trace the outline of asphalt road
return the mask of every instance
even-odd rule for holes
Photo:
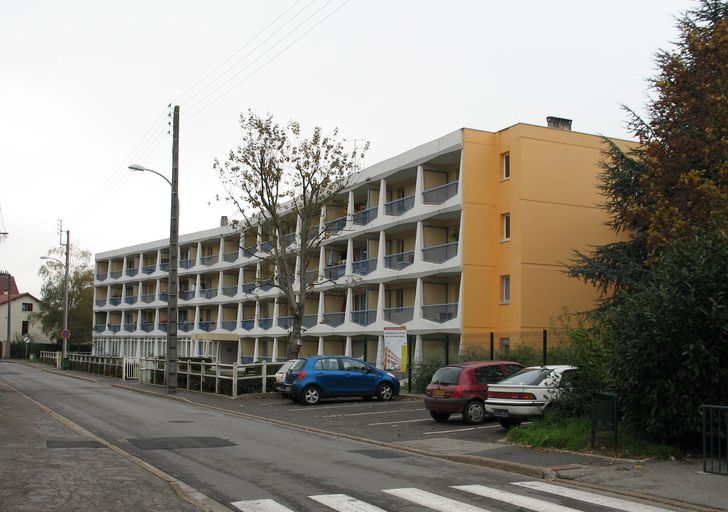
[[[559,512],[615,510],[595,494],[562,496],[552,493],[553,488],[534,488],[545,483],[507,473],[440,460],[344,439],[322,435],[204,409],[185,403],[139,394],[104,383],[94,383],[56,375],[18,364],[0,366],[0,377],[24,393],[104,439],[173,476],[219,502],[244,511],[319,511],[335,505],[337,510],[362,511],[420,511],[429,509],[458,512],[537,510]],[[241,403],[241,410],[252,413],[254,408],[265,408],[272,417],[328,430],[353,431],[365,426],[376,431],[375,438],[403,440],[431,435],[446,436],[492,435],[502,438],[503,430],[488,424],[476,430],[455,419],[444,426],[431,420],[418,401],[400,400],[387,403],[343,401],[328,402],[315,407],[304,407],[273,398],[269,402]],[[632,503],[628,511],[650,511],[645,505]]]

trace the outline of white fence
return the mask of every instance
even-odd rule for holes
[[[283,363],[270,363],[266,362],[246,364],[226,364],[193,359],[189,360],[181,359],[178,362],[178,386],[185,389],[220,394],[225,394],[236,397],[240,394],[246,383],[260,382],[259,391],[265,393],[275,372]],[[140,380],[147,383],[158,384],[164,384],[165,358],[140,358]]]
[[[125,380],[134,380],[139,378],[139,361],[133,358],[105,356],[94,356],[90,354],[78,353],[68,353],[67,356],[70,370],[81,371],[89,373],[116,377]],[[40,356],[41,362],[61,368],[61,352],[51,351],[41,351]]]

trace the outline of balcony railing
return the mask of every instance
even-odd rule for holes
[[[272,281],[268,280],[264,280],[259,284],[259,288],[264,291],[268,291],[273,288],[273,284]]]
[[[191,331],[194,327],[194,323],[185,321],[183,322],[178,322],[178,330],[183,332],[187,332]]]
[[[108,273],[97,273],[96,276],[96,280],[100,281],[104,281],[108,276]]]
[[[218,262],[220,256],[216,255],[212,255],[210,256],[205,256],[200,258],[200,262],[202,265],[209,266],[214,264]]]
[[[151,274],[155,272],[156,270],[156,264],[151,264],[153,265],[146,265],[142,267],[142,273],[147,274]]]
[[[254,322],[253,318],[248,320],[242,320],[241,323],[241,328],[244,330],[248,331],[254,328]]]
[[[109,272],[109,276],[112,278],[116,279],[122,276],[122,271],[120,270],[117,270]]]
[[[117,306],[120,305],[122,300],[121,297],[113,297],[109,299],[109,304],[113,306]]]
[[[104,331],[105,330],[105,326],[103,325],[95,325],[94,328],[94,332],[100,333]]]
[[[346,264],[338,264],[340,265],[329,266],[324,269],[324,274],[327,279],[335,280],[339,278],[344,275],[346,268]]]
[[[217,288],[211,288],[209,289],[201,289],[199,295],[202,298],[206,299],[210,299],[215,297],[219,294]]]
[[[183,269],[188,269],[194,266],[195,262],[193,259],[184,259],[179,261],[179,267]]]
[[[290,233],[283,236],[283,245],[287,247],[294,243],[296,237],[296,233]]]
[[[377,258],[357,261],[352,262],[352,273],[360,275],[366,275],[376,270],[377,262]]]
[[[458,181],[454,181],[443,185],[431,188],[422,192],[424,204],[440,204],[455,196],[458,190]]]
[[[221,328],[228,331],[232,331],[236,330],[237,320],[226,320],[221,322]]]
[[[386,203],[385,204],[385,211],[386,215],[397,216],[401,215],[414,207],[414,195],[406,197]]]
[[[169,270],[169,264],[168,262],[164,262],[160,264],[160,270],[164,272],[168,272]]]
[[[345,313],[341,312],[340,313],[324,313],[323,318],[323,323],[328,325],[334,327],[338,326],[344,323],[345,317]]]
[[[179,292],[179,299],[182,300],[189,300],[193,298],[195,294],[195,290],[184,290]]]
[[[100,307],[105,305],[107,301],[106,299],[96,299],[95,301],[95,305]]]
[[[140,327],[142,331],[147,332],[152,332],[154,329],[154,322],[142,322]]]
[[[115,333],[120,331],[121,327],[121,325],[119,324],[108,324],[107,329],[108,327],[108,330]]]
[[[346,215],[327,222],[325,223],[326,231],[333,234],[342,230],[346,227],[346,219],[347,221]]]
[[[148,304],[154,302],[155,295],[153,294],[143,294],[141,297],[141,302]]]
[[[360,325],[364,326],[368,325],[372,323],[376,320],[376,310],[359,310],[357,311],[352,311],[352,321]]]
[[[127,304],[135,304],[137,301],[137,297],[135,296],[128,296],[124,298],[124,302]]]
[[[405,251],[407,252],[398,253],[386,256],[385,257],[385,267],[395,270],[400,270],[410,265],[414,262],[414,251]]]
[[[222,288],[222,294],[226,296],[231,297],[235,296],[237,293],[238,287],[237,285],[234,285],[230,286],[226,286]]]
[[[164,302],[168,302],[168,293],[166,292],[161,292],[163,293],[159,293],[158,297],[160,301]]]
[[[223,260],[230,263],[235,262],[238,258],[239,254],[238,250],[233,252],[227,252],[223,254]]]
[[[414,311],[414,307],[397,307],[395,308],[385,308],[383,312],[385,321],[400,325],[407,322],[412,320]]]
[[[212,331],[216,329],[217,322],[215,321],[202,321],[198,323],[198,325],[199,329],[206,332]]]
[[[306,280],[308,285],[314,284],[317,280],[318,274],[318,270],[310,270],[306,272]]]
[[[251,282],[247,283],[242,283],[241,288],[242,292],[248,294],[252,292],[255,288],[255,286],[256,286],[254,282]]]
[[[260,245],[260,251],[263,252],[270,252],[273,248],[273,247],[272,243],[268,242],[262,242]]]
[[[378,215],[378,208],[376,207],[365,209],[355,213],[353,219],[353,223],[356,225],[366,225],[376,218]]]
[[[314,314],[312,315],[304,315],[302,319],[302,326],[306,328],[311,328],[317,324],[318,320],[318,315]]]
[[[127,276],[134,276],[138,274],[139,270],[138,268],[127,268],[125,272]]]
[[[444,244],[427,247],[422,249],[423,260],[428,262],[437,263],[442,263],[456,256],[458,249],[458,241]]]
[[[166,323],[160,323],[158,327],[159,330],[165,332],[169,331],[168,330],[168,324]]]
[[[259,318],[258,324],[261,329],[268,329],[272,327],[272,323],[273,321],[272,317],[267,317],[269,318]]]
[[[458,307],[458,303],[449,303],[445,304],[423,305],[422,310],[423,318],[435,322],[442,323],[451,320],[457,316]]]
[[[252,257],[256,254],[258,249],[257,244],[253,244],[243,249],[243,255],[246,257]]]
[[[129,332],[134,332],[136,329],[136,323],[125,323],[123,326],[124,331]]]
[[[278,318],[278,326],[284,329],[286,329],[290,328],[293,324],[293,317],[291,316],[284,316]]]

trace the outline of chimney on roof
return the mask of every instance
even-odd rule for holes
[[[221,216],[220,221],[220,227],[225,227],[229,225],[228,218],[227,216]]]
[[[553,116],[547,116],[547,126],[551,128],[561,129],[562,130],[571,131],[572,124],[572,120]]]

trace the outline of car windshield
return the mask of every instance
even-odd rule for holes
[[[544,368],[526,368],[498,382],[498,384],[507,385],[526,385],[535,386],[541,384],[552,372],[552,370]]]
[[[448,367],[443,367],[437,370],[433,376],[430,384],[450,385],[454,385],[458,383],[459,377],[462,371],[462,367],[451,366],[453,367],[447,366]]]
[[[305,366],[307,359],[298,359],[293,362],[293,363],[290,369],[293,371],[296,371],[301,369]]]

